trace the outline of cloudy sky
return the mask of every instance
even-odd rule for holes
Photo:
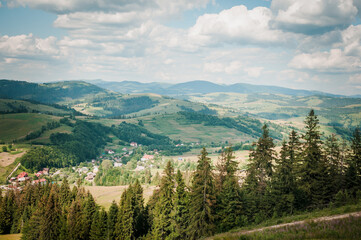
[[[206,80],[218,83],[227,84],[240,82],[317,90],[345,94],[361,94],[361,0],[185,0],[0,0],[0,78],[44,82],[59,80],[84,79],[101,79],[109,81],[119,81],[128,80],[146,82],[162,82],[175,83],[196,80]]]

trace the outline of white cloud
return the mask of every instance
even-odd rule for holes
[[[226,10],[221,11],[219,14],[206,14],[199,17],[195,25],[190,29],[189,34],[192,38],[204,45],[207,45],[223,43],[251,43],[249,44],[258,43],[279,43],[288,41],[290,37],[282,32],[283,31],[270,29],[269,24],[272,18],[272,13],[270,9],[263,7],[257,7],[249,11],[246,6],[240,5],[242,6],[236,6]]]
[[[272,0],[271,8],[276,16],[274,20],[275,26],[289,31],[305,33],[320,33],[338,27],[349,26],[355,18],[358,12],[357,8],[353,5],[353,0]]]
[[[47,57],[51,56],[57,58],[60,53],[56,43],[57,39],[51,36],[47,38],[43,39],[34,37],[31,33],[30,35],[4,36],[0,36],[0,56],[13,57],[24,57],[31,56],[34,58],[40,58]]]
[[[289,66],[294,68],[299,69],[313,70],[321,72],[354,72],[361,71],[361,58],[352,56],[348,56],[340,49],[332,49],[328,52],[317,52],[309,54],[303,53],[295,56],[289,64]]]

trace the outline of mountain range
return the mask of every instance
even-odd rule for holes
[[[220,92],[224,92],[229,93],[229,92],[246,94],[259,93],[280,94],[296,96],[310,96],[315,95],[339,97],[343,95],[338,95],[317,91],[303,90],[280,87],[276,86],[256,85],[244,83],[238,83],[230,85],[222,85],[206,81],[198,80],[175,84],[170,84],[154,82],[150,83],[144,83],[133,81],[111,82],[100,80],[85,80],[85,81],[106,89],[126,94],[137,93],[153,93],[171,96],[179,96],[197,94],[204,94]]]

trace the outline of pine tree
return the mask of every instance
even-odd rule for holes
[[[347,188],[355,195],[356,191],[361,189],[361,137],[361,133],[359,128],[356,128],[353,133],[353,136],[351,140],[351,151],[348,162],[348,166],[347,170],[346,175]]]
[[[239,184],[235,174],[237,170],[237,162],[233,160],[234,158],[232,147],[228,147],[221,155],[221,160],[217,167],[219,170],[219,177],[221,186],[219,192],[217,196],[217,228],[219,232],[227,231],[235,227],[239,227],[243,225],[245,220],[243,205],[243,198]]]
[[[121,197],[120,205],[118,213],[117,221],[115,229],[115,239],[120,240],[130,240],[134,238],[134,209],[132,205],[132,186],[130,185],[128,189],[124,191]]]
[[[69,210],[68,217],[68,221],[69,239],[76,240],[81,239],[85,239],[85,228],[83,220],[82,208],[81,203],[81,199],[77,198],[79,199],[74,200],[71,205]]]
[[[108,236],[107,240],[114,240],[115,238],[115,233],[114,235],[115,229],[115,227],[117,219],[118,211],[118,207],[114,200],[109,208],[108,219]]]
[[[172,219],[171,215],[173,207],[174,187],[174,178],[173,173],[174,169],[170,161],[168,161],[164,172],[165,175],[162,177],[160,187],[159,198],[155,206],[153,224],[152,231],[153,239],[167,239],[171,233],[172,229],[171,228],[171,219]]]
[[[143,193],[143,189],[138,179],[134,182],[132,193],[132,204],[134,211],[134,224],[133,222],[134,234],[135,238],[138,238],[146,234],[146,233],[148,229],[147,218],[145,213],[144,202]]]
[[[107,215],[104,209],[100,210],[102,211],[96,211],[93,215],[93,219],[90,232],[90,240],[106,240],[107,238]]]
[[[305,143],[304,146],[304,158],[301,169],[302,172],[301,181],[300,180],[302,190],[304,191],[307,197],[309,203],[314,207],[326,204],[330,196],[330,180],[328,176],[327,165],[324,156],[322,155],[321,146],[322,146],[321,135],[319,131],[319,121],[313,110],[311,110],[305,121],[306,134],[304,136]]]
[[[275,209],[274,215],[275,214],[279,216],[285,213],[292,214],[294,210],[295,200],[296,187],[295,172],[294,162],[291,161],[290,155],[290,151],[289,147],[285,141],[283,141],[279,159],[275,159],[277,164],[272,179],[272,194],[274,199]]]
[[[72,196],[67,178],[64,178],[61,185],[59,193],[60,203],[61,206],[66,206],[70,205],[72,198]]]
[[[245,188],[247,203],[247,214],[249,219],[255,218],[253,219],[257,222],[261,221],[266,217],[270,217],[272,210],[272,205],[273,201],[270,195],[270,185],[271,179],[273,172],[273,163],[275,156],[274,146],[273,139],[269,135],[269,131],[267,125],[264,125],[262,129],[263,132],[262,135],[257,142],[253,144],[253,148],[250,153],[250,157],[247,172],[247,176],[245,180]]]
[[[203,236],[208,236],[214,234],[214,218],[215,196],[215,191],[214,180],[210,158],[209,158],[205,148],[204,147],[199,158],[197,168],[193,176],[192,182],[192,186],[190,194],[190,208],[189,225],[187,229],[188,235],[190,239],[197,239]]]
[[[61,210],[58,201],[58,188],[56,184],[53,184],[51,191],[46,203],[43,217],[42,218],[41,230],[39,239],[47,240],[48,239],[56,239],[60,236],[61,222]]]
[[[29,220],[25,225],[23,230],[21,239],[24,240],[36,240],[40,239],[41,231],[41,227],[44,221],[43,218],[45,211],[45,204],[46,198],[44,197],[39,201],[36,209]]]
[[[330,180],[332,181],[331,185],[332,189],[331,190],[331,194],[334,195],[341,190],[344,184],[342,160],[341,159],[342,155],[341,154],[340,145],[335,135],[333,133],[332,135],[326,138],[324,149],[325,151],[325,157],[327,162],[329,175],[330,175]]]
[[[2,199],[0,207],[0,234],[6,234],[10,233],[14,217],[15,207],[15,196],[14,191],[8,191],[4,197]]]
[[[93,218],[93,215],[97,210],[98,212],[97,207],[95,201],[92,195],[88,192],[86,197],[84,200],[82,215],[82,219],[84,230],[83,228],[84,234],[84,239],[89,239],[90,231],[91,226]]]

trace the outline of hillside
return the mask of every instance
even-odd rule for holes
[[[78,81],[69,81],[41,84],[31,83],[20,81],[0,80],[0,97],[4,98],[13,99],[29,100],[44,103],[58,104],[67,106],[73,108],[79,112],[88,115],[100,117],[108,117],[117,118],[133,116],[139,116],[152,114],[173,113],[187,109],[191,111],[201,111],[205,112],[210,111],[204,104],[197,103],[166,97],[156,94],[141,94],[125,95],[106,90],[89,83]],[[9,107],[5,107],[4,112]]]

